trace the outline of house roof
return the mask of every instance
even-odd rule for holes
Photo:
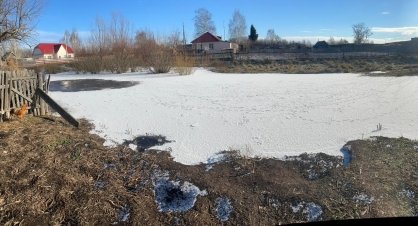
[[[328,47],[329,46],[327,42],[325,41],[319,41],[312,47],[317,48]]]
[[[222,42],[222,39],[219,37],[209,32],[207,32],[203,34],[191,42],[191,43],[195,44],[193,43],[197,43],[214,42]]]
[[[66,45],[67,44],[57,43],[40,43],[34,48],[38,48],[43,54],[52,54],[57,53],[60,47],[63,46],[65,50],[66,48],[68,53],[74,53],[72,48]]]

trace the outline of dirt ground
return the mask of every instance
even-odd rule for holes
[[[60,118],[27,116],[22,120],[11,120],[0,124],[0,225],[216,225],[269,225],[342,219],[411,216],[418,216],[418,142],[402,138],[394,139],[379,137],[367,140],[351,141],[343,148],[345,159],[322,154],[288,157],[287,161],[272,159],[252,159],[241,157],[238,150],[223,153],[223,161],[191,166],[182,165],[173,161],[168,152],[152,150],[138,151],[129,149],[126,145],[111,148],[103,146],[103,139],[89,133],[92,126],[82,119],[80,129],[70,126]]]

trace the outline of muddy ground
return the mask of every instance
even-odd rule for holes
[[[340,219],[411,216],[418,215],[418,142],[402,138],[394,139],[379,137],[368,140],[350,141],[343,149],[346,159],[319,154],[288,157],[286,161],[271,159],[252,159],[241,157],[237,150],[220,155],[224,161],[192,166],[186,166],[173,161],[168,152],[149,150],[133,151],[125,145],[109,148],[102,145],[104,139],[88,133],[93,127],[83,119],[80,128],[71,127],[60,118],[28,116],[22,120],[12,120],[0,124],[0,225],[216,225],[268,225]]]

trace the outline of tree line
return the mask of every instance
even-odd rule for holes
[[[93,72],[104,70],[115,72],[123,72],[130,68],[134,68],[139,65],[148,67],[152,71],[157,73],[167,71],[173,65],[188,65],[191,60],[187,58],[182,44],[187,42],[181,36],[179,31],[174,31],[169,35],[157,37],[152,31],[146,30],[133,31],[130,22],[121,15],[114,14],[109,22],[98,17],[88,40],[82,40],[76,30],[66,31],[61,41],[71,46],[80,58],[86,62],[79,61],[77,66],[82,70]],[[29,43],[36,34],[35,30],[36,20],[42,8],[42,0],[0,0],[0,47],[7,48],[7,45],[16,47],[16,43]],[[269,29],[264,39],[260,40],[255,26],[251,24],[249,33],[247,33],[247,22],[245,17],[239,10],[235,10],[228,25],[229,40],[235,42],[255,42],[259,41],[273,43],[280,43],[287,44],[288,42],[277,35],[274,29]],[[201,8],[195,11],[194,22],[194,38],[208,31],[216,35],[216,27],[211,14],[207,9]],[[353,25],[354,43],[360,44],[368,42],[368,38],[372,35],[371,30],[363,23]],[[330,38],[329,43],[334,44],[346,43],[349,41]]]

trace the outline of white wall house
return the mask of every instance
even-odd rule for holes
[[[74,59],[75,55],[74,56],[74,52],[71,47],[67,46],[66,44],[56,43],[39,43],[34,49],[33,53],[33,57],[36,59],[64,59],[62,60],[69,59]]]
[[[239,48],[238,44],[226,41],[223,41],[220,37],[216,36],[209,32],[206,32],[191,42],[192,43],[192,47],[195,52],[216,53],[220,53],[228,50],[231,51],[236,52]]]

